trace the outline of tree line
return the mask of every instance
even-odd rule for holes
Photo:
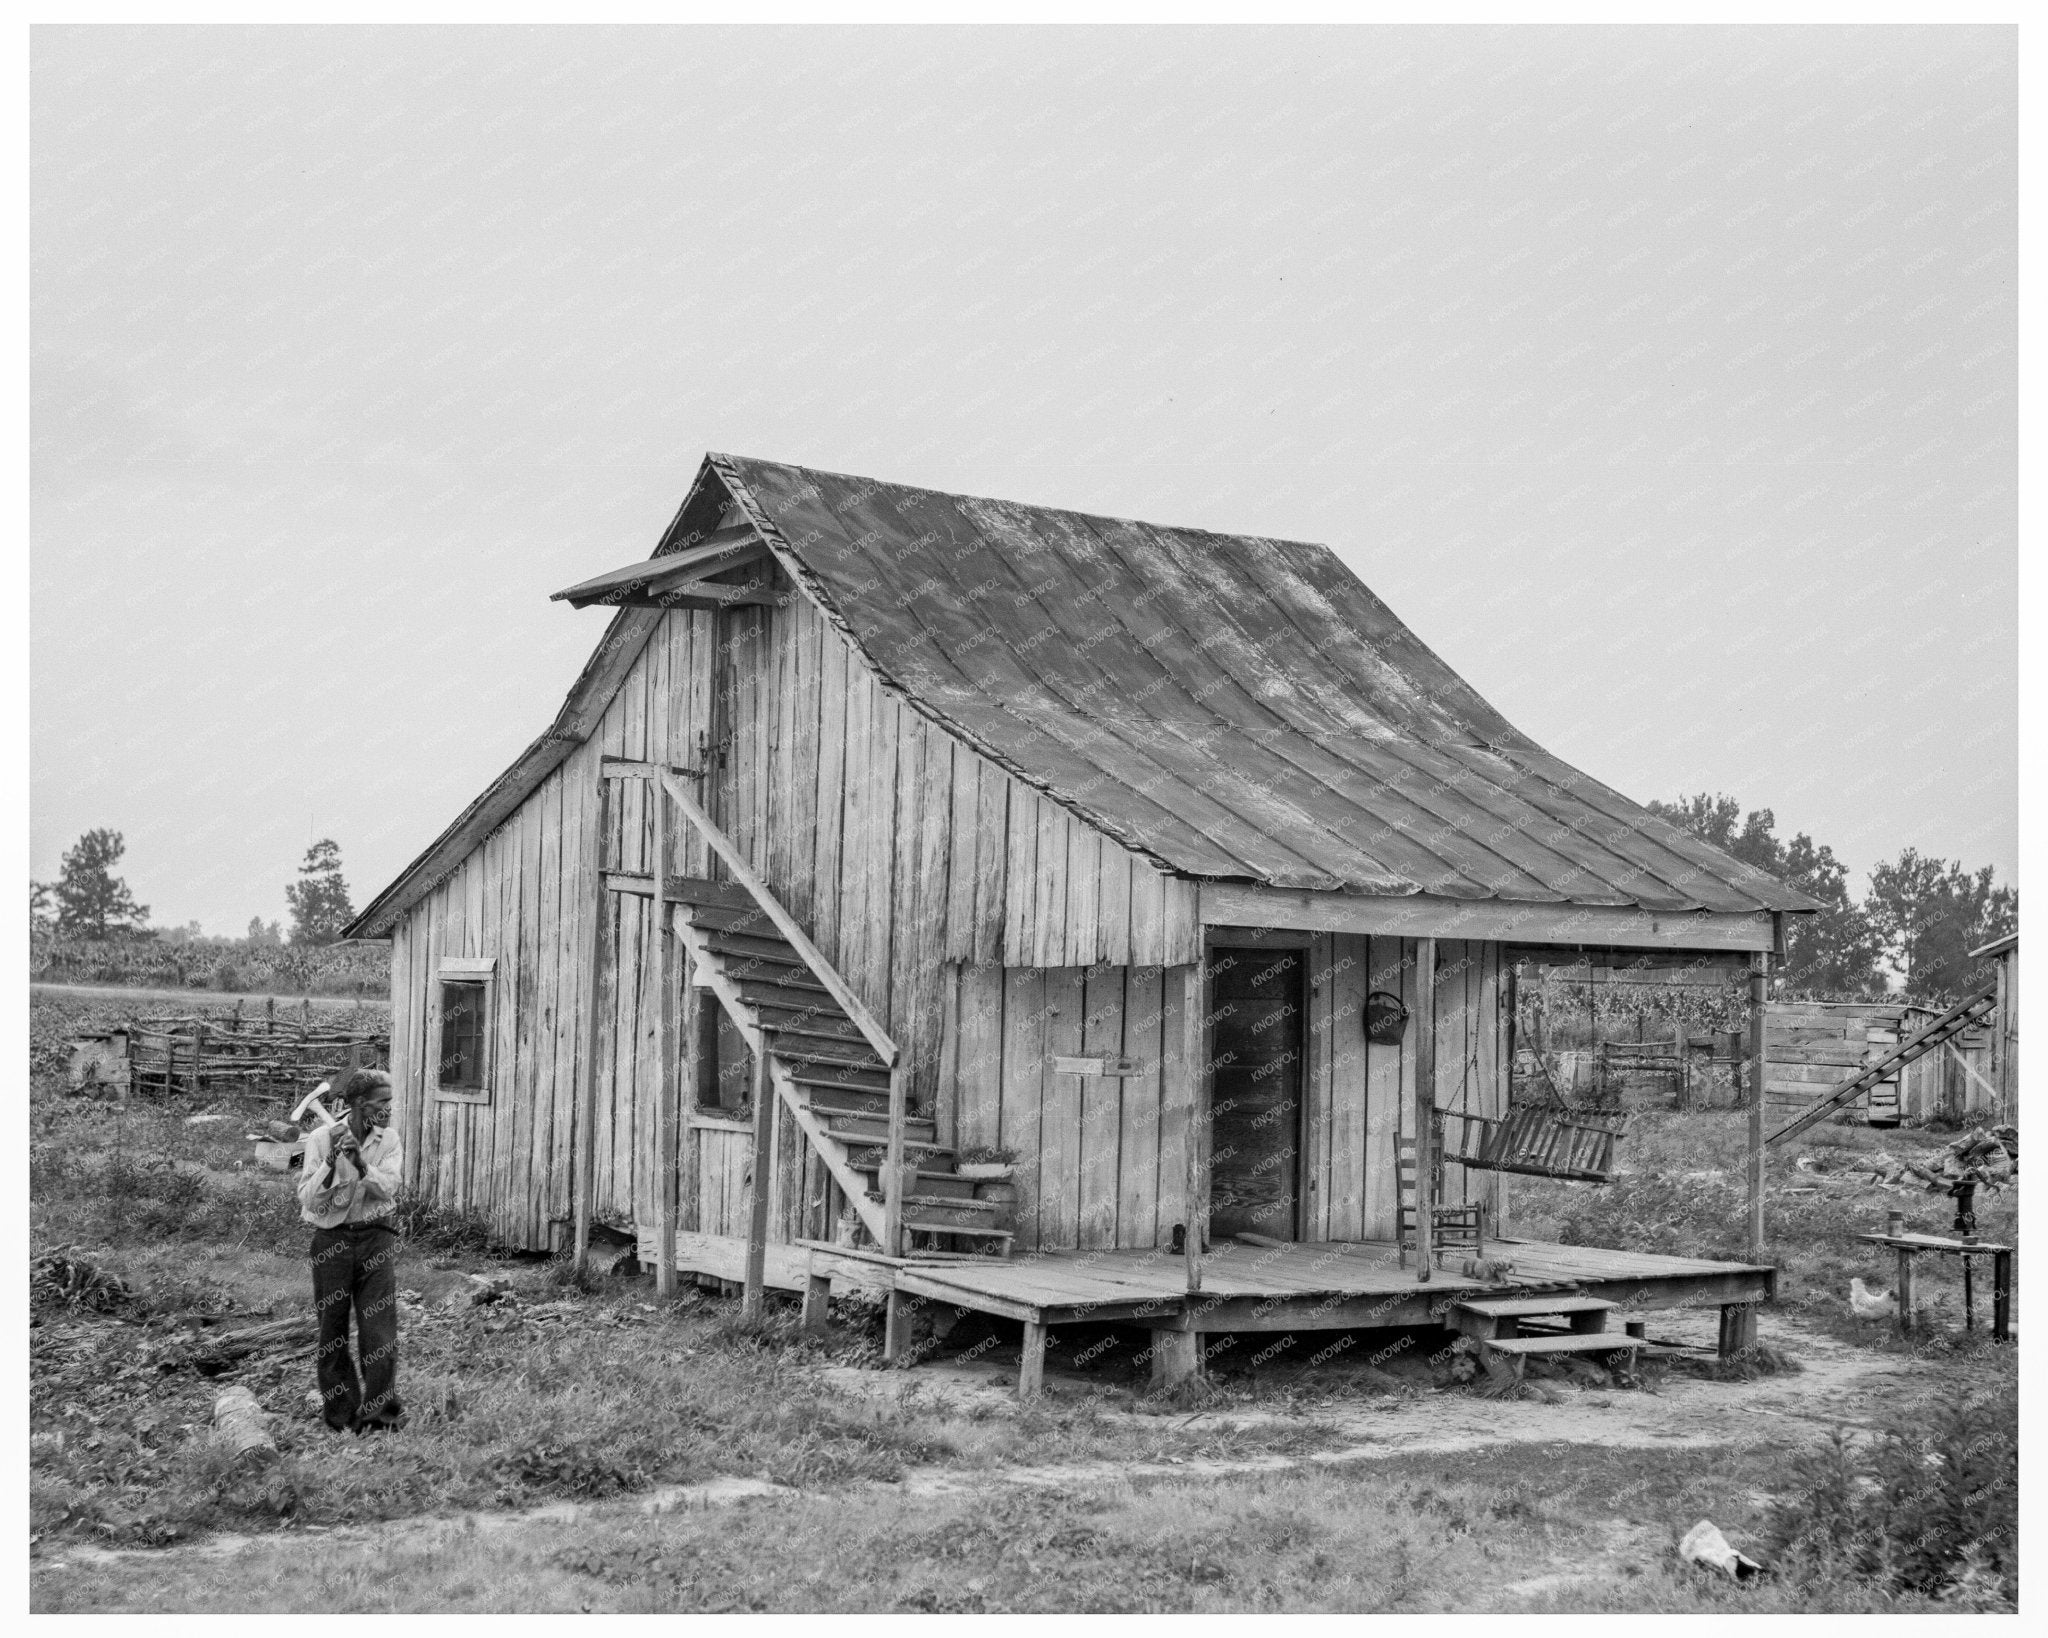
[[[1992,866],[1976,870],[1908,848],[1872,871],[1869,890],[1860,901],[1848,891],[1848,869],[1804,832],[1782,840],[1770,808],[1744,811],[1734,797],[1701,793],[1670,803],[1651,801],[1649,810],[1710,844],[1808,894],[1824,907],[1818,915],[1788,917],[1788,954],[1781,970],[1784,992],[1836,999],[1876,997],[1888,991],[1890,977],[1914,999],[1951,1000],[1984,982],[1969,951],[2018,928],[2018,891],[1995,883]],[[64,854],[56,883],[31,883],[31,928],[91,939],[150,937],[147,911],[115,871],[126,850],[121,832],[95,828]],[[311,844],[287,893],[293,947],[331,945],[354,914],[337,841],[327,837]],[[246,936],[251,948],[277,946],[285,936],[275,922],[267,924],[253,918]]]
[[[1648,808],[1679,827],[1809,895],[1824,907],[1817,915],[1787,917],[1787,956],[1780,969],[1783,992],[1823,999],[1868,999],[1886,993],[1888,975],[1913,999],[1951,1001],[1989,981],[1970,951],[2018,929],[2018,889],[1995,884],[1992,866],[1971,871],[1959,862],[1924,856],[1911,847],[1871,871],[1869,892],[1859,901],[1849,892],[1847,868],[1803,831],[1786,842],[1775,834],[1775,816],[1769,808],[1744,812],[1733,797],[1700,793],[1671,804],[1653,801]]]
[[[129,940],[165,936],[176,943],[199,935],[196,923],[184,929],[158,930],[149,928],[149,906],[138,903],[126,881],[114,872],[125,854],[125,839],[120,831],[100,827],[86,832],[62,857],[56,882],[31,882],[30,930],[92,940]],[[325,837],[309,846],[295,881],[286,884],[285,894],[291,918],[290,944],[301,949],[333,944],[355,913],[343,874],[339,844]],[[245,938],[253,948],[280,946],[287,936],[275,921],[265,924],[260,916],[251,919]]]

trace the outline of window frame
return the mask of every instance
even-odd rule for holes
[[[442,957],[436,965],[429,1005],[429,1024],[424,1044],[428,1057],[426,1083],[433,1098],[440,1102],[486,1105],[492,1102],[492,1085],[497,1067],[493,1048],[496,1016],[495,957]],[[483,994],[480,1086],[442,1087],[440,1075],[445,1024],[445,987],[450,983],[478,984]]]

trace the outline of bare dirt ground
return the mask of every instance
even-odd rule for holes
[[[842,1488],[840,1495],[937,1497],[985,1493],[992,1485],[1070,1495],[1143,1485],[1333,1469],[1400,1458],[1507,1448],[1546,1450],[1565,1460],[1574,1446],[1665,1451],[1806,1443],[1840,1426],[1853,1434],[1869,1427],[1869,1407],[1940,1392],[1944,1373],[1927,1359],[1858,1349],[1782,1316],[1767,1316],[1760,1336],[1800,1360],[1800,1371],[1744,1381],[1716,1381],[1672,1373],[1650,1390],[1568,1394],[1561,1402],[1480,1400],[1464,1394],[1428,1393],[1318,1406],[1311,1415],[1321,1439],[1315,1448],[1241,1457],[1021,1464],[969,1469],[955,1464],[912,1465],[892,1483],[865,1482]],[[528,1526],[697,1512],[800,1492],[762,1478],[728,1477],[600,1503],[559,1503],[530,1509],[473,1511],[366,1526],[297,1530],[286,1536],[226,1533],[166,1548],[108,1549],[80,1541],[33,1565],[32,1584],[82,1565],[118,1565],[146,1580],[184,1563],[300,1554],[345,1545],[376,1551],[427,1532],[500,1532]],[[1015,1415],[1015,1363],[997,1353],[966,1364],[940,1361],[907,1372],[823,1364],[817,1371],[835,1393],[981,1417]],[[1241,1405],[1174,1419],[1257,1438],[1303,1422],[1300,1408]],[[1652,1322],[1658,1336],[1707,1346],[1714,1339],[1714,1314],[1673,1312]],[[1617,1518],[1608,1523],[1615,1556],[1640,1555],[1644,1525]],[[1047,1384],[1055,1398],[1088,1395],[1094,1387],[1085,1375],[1050,1371]],[[1159,1417],[1109,1408],[1104,1420],[1143,1427]],[[1556,1583],[1584,1581],[1597,1567],[1583,1562]],[[1541,1576],[1517,1585],[1534,1594],[1551,1583]]]

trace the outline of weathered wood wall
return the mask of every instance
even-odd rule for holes
[[[1184,1060],[1182,1013],[1191,967],[1100,964],[1090,967],[949,966],[938,1120],[941,1142],[1015,1150],[1019,1246],[1051,1249],[1154,1246],[1186,1219],[1184,1166],[1195,1069]],[[1395,1225],[1397,1149],[1413,1104],[1417,1018],[1399,1046],[1367,1046],[1361,1012],[1368,992],[1386,988],[1415,1009],[1414,940],[1316,933],[1308,943],[1309,1013],[1306,1029],[1303,1239],[1391,1239]],[[1436,1017],[1437,1101],[1444,1108],[1495,1116],[1505,1108],[1507,1047],[1498,944],[1439,941]],[[1502,1203],[1499,1176],[1450,1166],[1445,1198]],[[1112,1078],[1058,1073],[1055,1058],[1099,1056],[1134,1058],[1139,1074]]]
[[[946,961],[1053,965],[1188,958],[1195,938],[1193,884],[1162,875],[885,694],[837,631],[803,600],[777,608],[666,614],[586,741],[401,921],[393,935],[394,1075],[409,1179],[445,1204],[482,1213],[506,1242],[540,1248],[558,1239],[569,1212],[576,1066],[596,1052],[595,1211],[600,1218],[650,1221],[654,998],[648,984],[653,914],[647,899],[601,891],[594,869],[650,869],[652,805],[644,782],[616,781],[600,796],[602,755],[708,767],[704,803],[904,1048],[920,1105],[937,1094]],[[444,956],[495,957],[492,1088],[488,1103],[449,1103],[430,1096],[426,1062],[439,1037],[437,966]],[[794,1233],[810,1179],[791,1135],[783,1142],[779,1215]],[[670,860],[683,873],[714,874],[709,850],[669,805]]]

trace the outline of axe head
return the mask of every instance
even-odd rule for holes
[[[329,1090],[330,1082],[322,1081],[292,1110],[290,1119],[295,1122],[303,1121],[309,1112],[317,1113],[330,1125],[334,1118],[322,1101],[322,1096]]]

